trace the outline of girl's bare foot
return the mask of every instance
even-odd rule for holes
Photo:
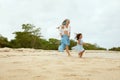
[[[79,58],[83,57],[82,56],[81,53],[78,54]]]
[[[82,58],[82,54],[81,53],[80,58]]]

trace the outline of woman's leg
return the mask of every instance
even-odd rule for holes
[[[70,54],[68,45],[66,45],[66,51],[68,55],[68,56],[72,56]]]

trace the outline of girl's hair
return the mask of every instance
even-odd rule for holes
[[[71,20],[67,19],[65,19],[62,23],[62,25],[66,25],[66,22]]]
[[[78,41],[79,40],[79,36],[83,35],[81,34],[83,33],[79,33],[75,35],[77,36],[75,37]]]

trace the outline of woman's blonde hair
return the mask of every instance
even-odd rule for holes
[[[61,27],[57,27],[57,29],[64,29],[64,25],[66,25],[66,22],[69,21],[70,23],[70,20],[69,19],[65,19],[62,23]]]
[[[69,21],[70,23],[70,20],[69,19],[65,19],[62,23],[62,25],[66,25],[66,22]]]

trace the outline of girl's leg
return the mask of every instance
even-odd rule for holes
[[[85,50],[83,51],[78,54],[80,58],[81,58]]]
[[[68,56],[72,56],[70,54],[68,45],[66,45],[66,51],[68,55]]]
[[[83,50],[80,57],[82,57],[82,56],[85,51],[86,50]]]
[[[81,53],[83,52],[79,52],[78,55],[81,59]]]

